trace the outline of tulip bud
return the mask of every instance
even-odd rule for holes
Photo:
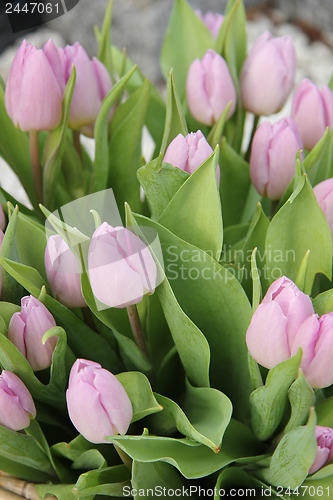
[[[188,106],[194,118],[200,122],[208,125],[212,125],[217,122],[229,102],[232,103],[226,118],[230,118],[234,112],[236,104],[236,93],[232,78],[225,60],[213,50],[209,49],[204,56],[202,60],[195,59],[190,66],[187,77],[186,89]]]
[[[333,384],[333,371],[332,356],[333,334],[333,312],[322,315],[319,319],[316,314],[309,316],[301,325],[298,329],[294,339],[289,339],[289,343],[291,352],[291,356],[295,355],[300,347],[302,348],[302,356],[301,367],[308,382],[314,388],[322,388],[327,387]]]
[[[333,178],[330,178],[316,185],[313,189],[315,195],[319,205],[323,212],[329,226],[332,234],[333,239]]]
[[[0,230],[3,231],[5,230],[6,226],[6,219],[4,211],[0,203]]]
[[[205,137],[199,129],[196,133],[188,133],[185,137],[180,133],[169,145],[163,159],[163,163],[169,163],[175,167],[179,168],[190,174],[192,174],[213,152]],[[220,170],[218,165],[217,170],[218,183],[219,185],[220,174]]]
[[[209,11],[204,14],[198,9],[194,11],[199,18],[208,28],[211,32],[215,40],[218,36],[219,31],[224,20],[224,16],[222,14]]]
[[[71,46],[67,45],[64,49],[58,49],[63,64],[65,77],[66,84],[71,74],[73,63],[76,69],[76,81],[70,110],[69,121],[69,126],[76,130],[88,126],[87,130],[90,134],[92,130],[91,124],[93,125],[100,110],[101,103],[104,98],[111,89],[112,85],[108,71],[102,63],[95,58],[91,61],[83,47],[78,42]]]
[[[36,409],[32,398],[27,388],[17,375],[9,371],[3,370],[0,376],[0,425],[1,425],[15,431],[19,431],[26,428],[30,425],[30,419],[36,417]]]
[[[293,97],[291,115],[298,126],[301,134],[304,145],[307,149],[312,149],[325,133],[326,127],[333,127],[333,93],[328,86],[322,86],[320,90],[310,79],[304,79],[298,86]]]
[[[8,339],[12,342],[28,361],[34,371],[41,370],[47,368],[51,365],[53,352],[57,342],[57,337],[51,337],[43,345],[42,338],[47,331],[56,325],[54,318],[48,310],[39,300],[32,296],[26,296],[21,299],[21,311],[14,313],[11,319],[8,330]]]
[[[318,424],[315,428],[315,434],[317,441],[317,450],[314,462],[309,470],[308,474],[312,474],[324,466],[329,464],[333,462],[333,428],[318,426]]]
[[[88,260],[89,277],[93,293],[98,300],[107,306],[120,308],[139,303],[144,295],[154,293],[156,285],[157,273],[157,267],[148,247],[133,233],[124,227],[113,227],[105,222],[95,230],[89,247]]]
[[[24,39],[13,61],[9,75],[5,93],[5,103],[7,112],[16,127],[24,131],[41,130],[50,130],[56,128],[60,123],[62,116],[62,102],[63,94],[56,76],[46,56],[43,51],[28,43]]]
[[[298,128],[291,118],[285,118],[273,124],[266,122],[259,126],[254,136],[252,144],[250,163],[250,174],[252,182],[260,194],[274,200],[281,198],[295,174],[296,156],[297,152],[303,148],[301,137]]]
[[[315,313],[310,297],[300,291],[298,287],[289,279],[283,276],[274,282],[269,288],[263,300],[254,313],[246,334],[246,341],[248,349],[252,357],[260,364],[265,367],[270,369],[291,356],[291,347],[296,336],[298,329],[307,318]]]
[[[106,443],[105,438],[112,435],[126,433],[133,416],[133,409],[129,398],[124,388],[115,376],[110,372],[102,368],[100,364],[87,360],[81,359],[77,359],[71,369],[68,388],[66,395],[68,411],[71,421],[78,431],[89,441],[95,443]]]
[[[296,67],[296,59],[294,46],[291,38],[287,36],[277,38],[273,38],[269,32],[265,31],[257,40],[250,53],[243,65],[240,77],[240,84],[242,104],[245,109],[257,115],[269,115],[278,111],[283,107],[293,87]]]
[[[60,302],[69,307],[85,307],[86,303],[82,295],[80,279],[80,270],[79,265],[74,255],[64,240],[58,235],[52,235],[49,239],[45,251],[45,267],[48,280],[54,297]]]

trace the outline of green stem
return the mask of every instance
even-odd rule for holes
[[[245,160],[248,161],[250,160],[251,151],[253,139],[259,122],[260,116],[256,115],[254,115],[254,117],[252,131],[248,147],[247,151],[245,155]]]
[[[37,195],[38,201],[42,203],[42,173],[39,153],[38,140],[38,131],[30,131],[29,135],[30,147],[30,154],[31,164],[33,179]]]
[[[149,357],[144,336],[141,324],[136,305],[127,305],[127,311],[131,328],[132,330],[134,339],[136,344],[148,361]]]

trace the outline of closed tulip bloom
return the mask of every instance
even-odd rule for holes
[[[317,450],[314,462],[309,470],[308,474],[312,474],[324,466],[329,464],[333,462],[333,429],[328,427],[318,426],[318,424],[315,428],[315,434],[317,441]]]
[[[78,42],[71,46],[67,45],[64,49],[58,49],[64,69],[65,80],[66,84],[72,72],[72,64],[76,69],[76,81],[70,110],[69,121],[69,126],[76,130],[89,126],[87,130],[92,131],[91,125],[95,122],[97,116],[100,110],[101,103],[104,98],[111,89],[112,85],[111,79],[107,70],[103,64],[95,58],[91,60],[84,49]]]
[[[89,441],[93,443],[105,443],[105,437],[118,434],[126,434],[133,416],[133,409],[129,398],[124,388],[115,376],[110,372],[103,368],[98,363],[83,359],[77,359],[72,368],[70,374],[68,389],[66,395],[68,411],[71,421],[78,431]]]
[[[301,367],[308,382],[314,388],[322,388],[330,386],[333,382],[333,365],[332,361],[333,353],[333,311],[318,318],[318,315],[314,314],[307,318],[298,329],[294,339],[289,339],[291,356],[295,355],[300,347],[302,348],[302,356]]]
[[[88,258],[88,265],[90,281],[93,293],[98,300],[107,306],[120,308],[139,303],[144,295],[154,293],[156,285],[157,273],[157,267],[149,249],[135,234],[123,227],[113,227],[105,222],[95,230],[89,247]]]
[[[186,86],[187,100],[189,108],[194,118],[200,122],[208,125],[212,125],[217,122],[229,102],[232,103],[226,118],[230,118],[234,112],[236,104],[236,93],[232,78],[225,60],[213,50],[209,49],[204,56],[202,60],[196,59],[192,62],[188,72]]]
[[[250,174],[252,182],[260,194],[274,200],[281,198],[293,177],[295,172],[296,157],[297,151],[304,149],[299,131],[296,125],[291,118],[285,118],[273,124],[265,122],[259,126],[254,136],[252,144],[250,163]]]
[[[45,267],[49,283],[54,297],[60,302],[69,307],[85,307],[86,303],[82,295],[80,277],[80,270],[79,265],[73,253],[70,249],[65,241],[58,235],[54,235],[49,238],[45,251]]]
[[[9,371],[3,370],[0,376],[0,425],[12,430],[17,431],[27,428],[30,424],[31,417],[36,417],[36,409],[30,393],[24,384],[17,375]]]
[[[190,174],[194,172],[213,152],[205,137],[199,129],[196,133],[188,133],[185,137],[180,133],[169,145],[163,159],[163,163],[169,163],[181,169]],[[218,183],[220,178],[220,170],[218,165],[217,171]]]
[[[5,93],[5,103],[7,112],[15,126],[24,131],[50,130],[56,128],[60,123],[62,116],[62,102],[63,94],[56,76],[46,56],[43,51],[28,43],[24,39],[13,61],[9,75]]]
[[[313,189],[315,195],[319,205],[323,212],[329,226],[332,234],[333,239],[333,178],[330,178],[316,185]]]
[[[293,97],[291,115],[298,126],[301,134],[304,145],[307,149],[312,149],[325,133],[326,127],[333,127],[333,93],[327,85],[320,88],[308,79],[304,79],[298,86]]]
[[[4,211],[0,203],[0,230],[3,231],[5,230],[6,226],[6,219]]]
[[[222,14],[209,11],[204,14],[198,9],[196,9],[195,12],[197,16],[201,19],[211,32],[214,38],[217,38],[219,31],[224,20],[224,16]]]
[[[245,61],[241,71],[240,80],[241,97],[243,106],[246,110],[258,115],[269,115],[278,111],[283,107],[293,87],[296,67],[296,59],[294,46],[291,38],[287,36],[277,38],[273,38],[270,32],[265,31],[257,40],[250,53]]]
[[[34,371],[41,370],[47,368],[51,365],[53,352],[58,339],[57,337],[51,337],[43,345],[42,340],[44,335],[48,330],[56,325],[54,318],[45,306],[39,300],[32,296],[26,296],[21,299],[21,311],[14,313],[11,319],[8,330],[8,338],[18,349],[28,361]]]
[[[252,357],[260,364],[265,367],[270,369],[291,356],[291,348],[296,345],[294,341],[300,327],[306,319],[314,314],[314,310],[310,297],[299,290],[299,288],[289,279],[283,276],[274,282],[269,288],[263,300],[254,313],[246,334],[246,340],[247,346]]]

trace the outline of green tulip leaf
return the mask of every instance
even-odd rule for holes
[[[148,415],[161,411],[163,408],[156,399],[153,393],[149,382],[145,375],[139,372],[124,372],[116,376],[120,383],[122,384],[130,399],[133,407],[133,416],[132,423],[143,418]]]
[[[252,308],[254,313],[261,301],[262,295],[262,290],[261,285],[260,274],[257,266],[256,259],[257,251],[257,247],[255,247],[252,253],[251,258],[251,267],[252,289]]]
[[[304,424],[308,418],[310,409],[315,403],[315,395],[313,390],[305,378],[303,371],[300,368],[297,379],[293,382],[288,391],[288,398],[290,403],[291,409],[291,415],[288,423],[286,427],[284,432],[286,433],[296,427]]]
[[[20,312],[20,308],[18,305],[2,301],[0,301],[0,316],[3,320],[7,329],[4,331],[7,331],[12,315],[16,312]]]
[[[330,289],[317,295],[313,300],[313,305],[316,313],[320,316],[322,315],[333,311],[333,289]]]
[[[126,201],[136,210],[142,210],[142,203],[140,199],[140,188],[139,183],[136,178],[136,172],[141,165],[141,142],[142,128],[145,122],[150,96],[150,85],[148,81],[144,81],[146,82],[137,90],[123,103],[118,107],[113,116],[110,125],[109,162],[109,172],[108,187],[111,187],[114,191],[118,207],[122,215],[124,214],[124,202]]]
[[[305,293],[310,293],[315,275],[321,272],[330,278],[332,267],[332,236],[326,220],[317,202],[312,190],[307,176],[303,174],[293,194],[273,218],[267,231],[266,244],[266,258],[268,275],[271,282],[283,275],[285,275],[294,281],[297,279],[297,274],[305,254],[310,249],[304,289]]]
[[[326,427],[332,427],[333,429],[333,397],[331,397],[319,402],[316,406],[316,411],[317,415],[318,425]]]
[[[144,435],[142,436],[114,436],[108,437],[108,440],[117,445],[134,460],[146,463],[165,462],[170,464],[177,468],[185,478],[194,479],[207,476],[221,469],[234,462],[245,463],[253,462],[254,456],[261,452],[258,444],[246,427],[236,421],[232,420],[225,433],[220,453],[215,453],[205,445],[195,445],[194,442],[186,439],[177,439],[165,437]],[[255,461],[261,457],[256,456]]]
[[[306,426],[296,428],[283,436],[272,456],[269,468],[262,473],[263,477],[273,485],[282,487],[295,489],[301,485],[307,476],[316,454],[317,444],[314,431],[316,423],[316,416],[313,409],[310,414],[309,419]]]
[[[189,174],[178,168],[166,163],[162,163],[162,154],[159,157],[149,162],[137,171],[137,176],[141,185],[144,189],[152,216],[153,219],[158,220],[161,215],[178,190],[189,176]]]
[[[166,116],[164,132],[160,153],[164,156],[165,153],[168,146],[175,137],[179,134],[186,136],[188,132],[185,117],[178,94],[175,84],[173,69],[171,68],[169,72],[168,82],[167,89],[167,99]]]
[[[222,249],[223,237],[223,229],[221,204],[217,186],[216,171],[219,154],[219,148],[217,147],[213,154],[198,168],[193,172],[179,189],[165,209],[159,219],[159,223],[184,240],[204,250],[211,252],[215,260],[219,260]]]
[[[143,497],[140,493],[143,491],[149,491],[149,498],[154,499],[159,498],[164,491],[170,491],[181,492],[184,490],[182,489],[190,486],[180,474],[170,465],[164,462],[155,462],[151,463],[145,462],[133,461],[132,470],[132,477],[131,481],[133,490],[137,493],[133,495],[134,500],[138,500]],[[151,495],[149,490],[155,491],[155,495]],[[131,487],[127,490],[130,491]]]
[[[76,80],[76,72],[75,67],[73,64],[71,75],[68,81],[64,92],[63,103],[63,114],[62,121],[58,127],[49,134],[47,141],[45,145],[44,154],[43,185],[43,201],[50,209],[53,207],[55,194],[55,188],[61,167],[61,162],[64,149],[69,117],[70,108]]]
[[[50,495],[54,495],[58,500],[77,500],[77,496],[73,493],[74,484],[37,484],[36,489],[40,498],[43,500],[49,498]],[[86,500],[93,500],[93,496],[84,498]]]
[[[95,157],[93,170],[92,174],[90,192],[97,192],[107,188],[109,173],[109,148],[108,139],[109,117],[112,108],[118,98],[123,91],[127,83],[134,73],[136,69],[135,65],[131,70],[118,81],[104,99],[102,103],[100,111],[96,119],[94,131],[95,143]]]
[[[162,48],[161,57],[161,64],[163,75],[167,80],[170,68],[174,68],[174,73],[176,86],[180,94],[180,98],[183,99],[185,92],[185,87],[187,75],[190,65],[195,58],[202,58],[206,51],[215,45],[214,38],[208,29],[195,13],[186,0],[175,0],[173,8]]]
[[[120,466],[108,467],[90,471],[80,475],[73,489],[76,498],[85,498],[91,494],[93,498],[97,495],[101,495],[121,497],[123,496],[123,489],[126,485],[130,489],[130,474],[128,469],[123,465],[118,465]]]
[[[109,0],[104,16],[102,28],[99,39],[98,53],[97,57],[104,65],[107,69],[112,79],[113,83],[115,82],[115,77],[113,69],[112,51],[111,44],[111,26],[112,16],[113,0]]]
[[[193,339],[189,330],[185,337],[180,338],[180,331],[175,332],[175,328],[184,330],[184,326],[179,325],[174,311],[180,307],[207,339],[211,352],[210,378],[212,386],[226,394],[233,402],[236,414],[247,420],[248,410],[248,398],[252,389],[248,368],[248,353],[245,341],[245,334],[251,318],[252,309],[243,289],[237,280],[204,251],[184,241],[159,224],[141,216],[135,216],[137,223],[142,227],[147,226],[156,230],[162,247],[165,273],[168,280],[163,281],[157,292],[181,359],[188,377],[192,383],[205,386],[206,382],[199,384],[193,374],[204,367],[202,346],[198,344],[194,345],[194,338],[202,344],[201,336],[197,334]],[[173,294],[180,305],[170,301]],[[237,358],[237,366],[233,362]]]
[[[279,364],[270,370],[268,373],[265,385],[256,389],[250,396],[251,421],[253,429],[259,439],[264,440],[268,439],[277,428],[281,421],[287,407],[288,399],[288,392],[289,388],[296,378],[302,356],[301,349],[295,356]]]
[[[304,161],[304,167],[309,177],[310,182],[313,186],[331,177],[332,176],[333,160],[333,133],[328,127],[324,135],[307,156]]]
[[[220,450],[221,443],[225,431],[230,421],[232,412],[232,405],[229,399],[222,393],[216,389],[206,388],[196,388],[188,384],[185,399],[182,403],[185,413],[180,406],[170,399],[161,395],[156,395],[157,400],[162,406],[164,411],[174,422],[178,431],[188,438],[196,442],[207,446],[217,454]]]

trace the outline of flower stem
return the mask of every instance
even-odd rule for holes
[[[126,467],[131,471],[132,469],[132,459],[122,450],[115,444],[114,443],[114,447],[119,456]]]
[[[254,115],[254,117],[252,131],[247,151],[245,155],[245,160],[248,161],[250,160],[251,150],[252,146],[252,142],[259,122],[260,116],[256,115]]]
[[[31,164],[33,179],[37,195],[38,201],[42,203],[42,173],[40,161],[38,142],[38,131],[30,131],[29,135],[30,147],[30,154]]]
[[[72,131],[73,135],[73,140],[74,146],[80,158],[82,165],[83,163],[83,156],[81,143],[80,138],[80,132],[76,130],[74,130]]]
[[[133,333],[134,341],[135,339],[136,344],[140,350],[147,359],[149,358],[145,340],[141,324],[136,305],[127,305],[127,311],[131,328]]]

